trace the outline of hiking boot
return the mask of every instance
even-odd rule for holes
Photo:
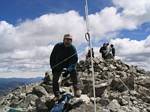
[[[74,89],[74,96],[76,97],[80,97],[81,95],[81,90],[79,89]]]

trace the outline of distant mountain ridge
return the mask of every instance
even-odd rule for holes
[[[42,77],[37,77],[35,78],[0,78],[0,97],[7,94],[8,93],[12,90],[18,87],[19,86],[27,85],[33,83],[40,82],[42,79]]]

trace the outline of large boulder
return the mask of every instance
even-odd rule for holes
[[[26,108],[30,105],[34,105],[35,107],[35,102],[38,98],[38,96],[33,94],[28,94],[25,99],[25,100],[18,105],[21,107]]]
[[[145,87],[150,89],[150,77],[145,77],[138,79],[137,84]]]
[[[127,77],[123,79],[122,79],[118,77],[119,78],[114,78],[111,83],[110,85],[112,90],[115,90],[121,92],[125,91],[129,89],[130,90],[134,90],[134,76],[130,76],[128,77]]]
[[[37,87],[34,87],[32,92],[38,96],[38,97],[42,97],[43,95],[48,96],[48,94],[44,87],[40,86],[35,86]]]
[[[121,107],[117,100],[113,99],[115,100],[112,100],[108,106],[108,108],[109,108],[111,112],[119,112],[119,111]]]
[[[50,85],[42,84],[41,86],[45,88],[45,90],[49,93],[53,93],[53,90],[52,85]]]
[[[43,100],[39,98],[39,99],[36,100],[36,112],[48,112],[48,108],[45,103],[46,102],[42,101]]]

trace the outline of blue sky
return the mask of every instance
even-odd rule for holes
[[[86,31],[85,30],[84,10],[85,0],[1,0],[0,7],[0,68],[0,72],[15,71],[44,71],[49,69],[49,56],[52,49],[55,43],[61,40],[64,33],[71,33],[75,38],[75,44],[77,47],[80,56],[84,58],[87,48],[87,43],[85,43],[84,35]],[[98,52],[100,46],[109,38],[111,42],[115,45],[117,52],[117,58],[122,59],[122,60],[131,64],[142,66],[144,68],[149,69],[150,58],[150,14],[149,16],[150,8],[150,1],[146,0],[125,0],[88,0],[89,4],[89,11],[90,29],[92,37],[95,54],[100,55]],[[143,60],[144,58],[144,62],[139,60]]]
[[[33,19],[44,14],[49,13],[59,13],[66,12],[70,10],[74,10],[78,11],[81,15],[84,15],[84,0],[59,0],[59,2],[56,0],[10,0],[1,0],[0,9],[1,20],[6,20],[11,23],[16,24],[21,18],[22,20],[29,19]],[[113,4],[109,1],[111,0],[94,0],[94,3],[93,0],[89,0],[89,13],[93,13],[98,11],[102,9],[107,6],[111,6]]]

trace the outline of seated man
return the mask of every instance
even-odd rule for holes
[[[102,47],[101,47],[99,51],[102,55],[102,58],[105,59],[107,58],[106,53],[107,55],[107,49],[109,44],[105,43],[104,43]]]
[[[47,73],[46,71],[45,76],[43,80],[42,84],[50,85],[52,81],[48,72]]]
[[[79,88],[78,74],[76,70],[76,66],[78,59],[78,57],[77,52],[75,48],[72,44],[72,36],[70,34],[66,34],[65,36],[64,34],[64,38],[62,43],[59,43],[55,45],[52,51],[50,58],[50,64],[52,69],[53,77],[53,90],[55,97],[54,99],[59,99],[60,95],[59,85],[58,81],[64,68],[67,68],[66,72],[70,74],[71,81],[73,82],[74,94],[76,97],[80,97],[80,93],[81,95]]]
[[[86,56],[86,60],[87,60],[91,58],[91,53],[89,48],[87,55]],[[92,47],[92,56],[94,59],[94,51]]]
[[[102,54],[102,58],[105,59],[114,59],[115,55],[115,49],[113,44],[109,45],[109,43],[104,43],[102,47],[100,49],[100,53]]]

